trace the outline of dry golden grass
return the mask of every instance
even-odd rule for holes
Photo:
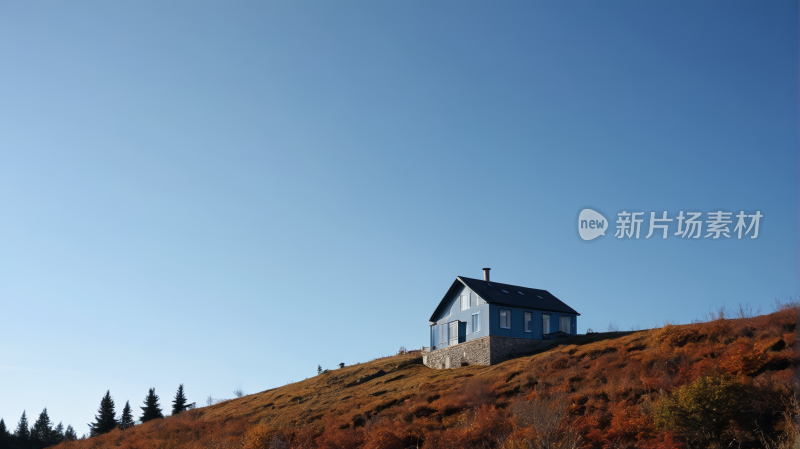
[[[795,324],[797,309],[785,309],[769,315],[736,320],[722,319],[691,325],[667,325],[662,328],[634,332],[580,336],[546,352],[515,359],[493,366],[468,366],[450,370],[433,370],[421,365],[421,352],[410,352],[330,371],[303,381],[239,398],[83,441],[62,444],[67,449],[81,449],[118,446],[126,449],[175,448],[255,449],[308,447],[333,448],[374,447],[378,448],[517,447],[529,430],[518,428],[510,406],[521,401],[536,401],[555,393],[567,398],[569,422],[582,434],[583,447],[682,447],[672,434],[656,430],[646,411],[660,396],[711,371],[733,375],[764,397],[765,407],[783,407],[781,400],[792,395],[790,385],[797,361]],[[363,382],[358,380],[382,371],[386,374]]]

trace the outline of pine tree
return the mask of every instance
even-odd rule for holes
[[[173,401],[172,415],[176,415],[180,413],[185,410],[186,410],[186,406],[187,400],[184,394],[183,384],[180,384]]]
[[[143,411],[140,421],[144,423],[154,419],[160,418],[164,418],[161,407],[158,402],[159,398],[155,393],[154,388],[151,388],[147,396],[144,401],[145,407],[140,407]]]
[[[110,395],[110,391],[107,391],[106,395],[102,398],[94,423],[89,424],[91,436],[98,436],[109,432],[118,427],[118,421],[116,420],[115,413],[114,403]]]
[[[133,417],[131,408],[127,400],[125,406],[123,409],[121,417],[119,424],[119,429],[124,430],[134,426],[135,425]]]
[[[58,422],[60,423],[55,427],[54,432],[54,440],[55,440],[54,444],[58,444],[64,440],[64,428],[62,422]]]
[[[21,417],[16,430],[14,434],[21,446],[27,446],[27,444],[30,440],[30,431],[26,413],[24,410]]]
[[[4,419],[0,418],[0,448],[6,448],[10,446],[10,434],[7,429]]]
[[[322,365],[318,365],[317,372],[319,374],[321,374],[323,370],[321,366]]]
[[[74,441],[78,439],[78,437],[74,429],[71,425],[68,425],[65,431],[64,436],[64,440],[67,441]]]
[[[34,424],[31,430],[30,436],[32,444],[35,448],[44,448],[55,444],[54,431],[52,427],[52,423],[47,412],[46,407],[40,414],[38,419]]]

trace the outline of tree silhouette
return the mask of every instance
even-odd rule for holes
[[[115,413],[114,403],[110,395],[110,391],[107,391],[106,395],[102,398],[94,423],[89,424],[91,436],[101,435],[109,432],[118,426],[118,421],[116,420]]]
[[[180,413],[186,409],[187,400],[184,394],[183,384],[180,384],[175,396],[174,400],[171,402],[173,403],[172,414],[175,415]]]
[[[71,425],[68,425],[65,431],[64,438],[65,441],[74,441],[78,439],[78,437],[74,429]]]
[[[161,407],[158,402],[159,398],[155,393],[154,388],[150,388],[149,392],[144,401],[145,407],[140,407],[143,411],[140,421],[144,423],[154,419],[160,418],[164,418]]]
[[[37,420],[32,427],[30,436],[33,447],[41,448],[48,447],[56,444],[54,430],[46,408],[40,413],[40,414]]]
[[[64,440],[64,428],[62,422],[58,422],[60,423],[54,428],[54,436],[55,442],[52,444],[57,444]]]
[[[131,408],[127,400],[125,406],[123,409],[121,417],[119,423],[119,429],[124,430],[134,426],[135,425],[133,417]]]
[[[26,446],[30,439],[30,431],[28,422],[25,410],[21,417],[16,430],[14,434],[18,441],[22,446]]]
[[[0,448],[4,448],[8,447],[10,438],[10,434],[7,429],[4,419],[0,418]]]

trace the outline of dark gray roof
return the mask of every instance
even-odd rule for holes
[[[429,321],[434,322],[436,317],[453,290],[461,283],[474,292],[488,303],[508,306],[579,315],[579,313],[545,290],[535,289],[475,279],[459,276],[440,303]]]

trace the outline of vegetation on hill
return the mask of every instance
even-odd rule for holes
[[[65,429],[61,422],[54,426],[45,407],[32,427],[29,423],[27,415],[24,410],[15,431],[10,433],[5,423],[4,419],[0,416],[0,449],[41,449],[57,445],[62,442],[78,440],[78,435],[70,424]],[[119,419],[116,418],[115,405],[109,389],[102,399],[94,422],[88,424],[91,436],[95,437],[109,432],[115,429],[125,430],[133,427],[136,423],[128,400],[125,405]],[[158,397],[151,388],[145,401],[146,407],[142,407],[145,417],[149,412],[153,419],[164,418],[158,403]],[[194,404],[187,404],[182,383],[178,389],[173,406],[173,413],[177,414],[184,410],[194,408]],[[82,439],[86,438],[85,434]]]
[[[102,398],[94,423],[89,424],[91,436],[96,436],[107,433],[119,426],[119,421],[116,419],[115,406],[113,399],[111,398],[110,391],[107,391],[106,395]]]
[[[420,352],[411,352],[326,372],[304,381],[198,409],[87,439],[62,443],[60,449],[91,449],[102,447],[137,449],[207,448],[211,449],[366,448],[374,449],[439,448],[652,448],[792,447],[797,436],[794,368],[798,361],[796,339],[797,307],[785,306],[768,315],[731,320],[720,315],[705,323],[674,325],[639,332],[581,335],[554,349],[491,366],[470,366],[449,370],[432,370],[422,365]]]
[[[26,412],[24,410],[14,433],[10,432],[5,423],[4,419],[0,418],[0,449],[42,449],[46,447],[54,446],[63,441],[69,441],[77,439],[77,435],[70,424],[65,428],[61,422],[54,426],[50,418],[46,408],[45,407],[33,425],[29,426]]]

